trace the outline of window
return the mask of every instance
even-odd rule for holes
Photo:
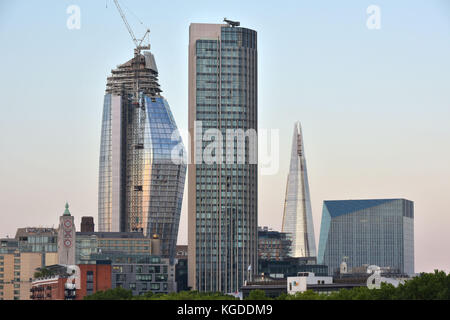
[[[162,275],[164,274],[159,274],[155,275],[155,281],[167,281],[167,276],[166,274]]]
[[[152,290],[160,290],[160,284],[158,283],[151,283],[150,288]]]
[[[150,266],[149,268],[149,272],[152,273],[159,273],[160,271],[160,266]]]
[[[152,274],[137,274],[136,277],[136,281],[145,281],[149,282],[152,281]]]
[[[136,288],[136,283],[131,283],[130,282],[129,287],[131,290],[135,290]]]
[[[116,282],[125,282],[126,280],[126,275],[124,274],[116,274]]]
[[[113,269],[112,267],[113,272],[120,272],[121,274],[122,270],[122,266],[113,266]]]

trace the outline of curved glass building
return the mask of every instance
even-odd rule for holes
[[[112,70],[112,75],[108,77],[103,112],[99,169],[98,220],[99,232],[126,232],[141,231],[148,237],[158,236],[161,240],[161,254],[169,258],[174,256],[179,224],[186,172],[185,151],[169,106],[161,93],[157,79],[158,72],[153,55],[148,51],[141,54],[137,53],[134,58]]]
[[[303,143],[303,139],[300,122],[296,122],[294,127],[291,158],[286,190],[285,202],[283,215],[282,232],[286,232],[290,235],[292,242],[291,253],[289,254],[293,257],[316,257],[316,250],[312,214],[310,195],[305,155]]]

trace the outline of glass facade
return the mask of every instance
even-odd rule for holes
[[[99,172],[99,232],[130,232],[139,231],[150,237],[156,234],[161,240],[162,255],[174,258],[186,172],[184,148],[174,119],[167,101],[160,95],[161,91],[157,82],[157,71],[153,56],[147,51],[115,69],[109,78],[104,103]]]
[[[260,265],[262,260],[271,260],[280,261],[288,258],[289,256],[291,245],[291,241],[286,233],[269,230],[266,226],[265,228],[259,228],[258,233],[258,261]]]
[[[389,268],[393,271],[410,275],[414,273],[414,206],[412,201],[401,199],[387,199],[385,200],[356,200],[334,201],[324,201],[319,247],[318,260],[320,264],[328,265],[330,276],[338,271],[341,262],[345,260],[349,269],[367,265],[376,265],[380,267]]]
[[[109,254],[103,254],[95,255],[95,259],[107,260],[111,261],[112,269],[112,288],[121,287],[132,291],[132,295],[141,295],[147,292],[162,293],[176,292],[175,273],[175,266],[170,264],[168,259],[164,259],[158,256],[145,255],[141,254],[130,255],[117,253],[111,253]]]
[[[309,187],[305,155],[303,143],[303,138],[300,123],[296,122],[294,128],[290,166],[287,183],[284,210],[283,214],[282,231],[287,233],[291,236],[292,243],[290,255],[293,257],[316,257],[316,249]]]
[[[257,165],[249,162],[251,146],[246,141],[244,161],[239,163],[236,157],[232,163],[196,163],[188,182],[196,187],[189,191],[189,200],[196,203],[190,207],[190,230],[194,230],[194,238],[189,239],[189,246],[196,246],[190,258],[196,261],[192,266],[192,286],[199,291],[237,292],[248,277],[251,269],[257,270]],[[227,130],[242,129],[245,133],[248,129],[257,131],[257,35],[255,31],[246,28],[212,25],[204,26],[218,31],[216,39],[197,35],[193,29],[200,24],[192,24],[191,29],[191,48],[190,69],[195,71],[190,80],[190,87],[195,98],[195,104],[190,104],[190,128],[194,121],[201,122],[203,130],[195,132],[195,154],[199,157],[211,141],[203,141],[202,137],[208,129],[218,129],[225,138]],[[231,148],[237,158],[236,143],[224,140],[217,154],[229,155]]]
[[[94,263],[92,256],[99,253],[112,253],[135,254],[146,254],[150,255],[152,252],[152,240],[144,237],[142,233],[138,232],[124,233],[108,233],[110,232],[102,233],[97,232],[95,233],[82,233],[78,232],[76,235],[76,264],[81,263],[88,264],[88,262]]]

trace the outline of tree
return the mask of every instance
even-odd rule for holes
[[[132,291],[119,287],[117,287],[117,288],[104,291],[99,291],[91,295],[85,297],[84,299],[87,300],[130,300],[133,298]]]
[[[271,299],[267,297],[265,291],[261,290],[251,290],[249,296],[245,299],[248,300],[271,300]]]
[[[48,269],[44,267],[45,268],[40,269],[40,270],[35,272],[34,274],[34,278],[43,278],[51,276],[55,275],[54,274],[54,273]]]

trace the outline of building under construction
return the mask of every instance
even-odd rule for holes
[[[148,237],[158,236],[161,240],[161,251],[163,256],[173,257],[175,252],[186,172],[184,148],[168,103],[162,95],[158,80],[158,72],[154,57],[150,51],[140,51],[151,46],[141,46],[129,29],[136,46],[133,58],[127,62],[118,66],[107,80],[103,112],[99,169],[99,192],[98,196],[99,224],[99,232],[143,232]],[[128,28],[129,27],[117,3],[116,4]]]

